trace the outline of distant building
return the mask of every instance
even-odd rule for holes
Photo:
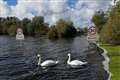
[[[17,29],[16,40],[24,40],[24,36],[22,28],[19,28]]]

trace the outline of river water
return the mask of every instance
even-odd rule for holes
[[[107,75],[103,68],[102,62],[103,58],[102,56],[97,53],[99,53],[99,49],[97,52],[95,45],[90,45],[87,41],[85,36],[79,36],[72,39],[64,39],[52,41],[47,39],[43,37],[40,38],[26,37],[24,41],[20,42],[15,40],[15,37],[4,36],[0,36],[0,80],[107,80]],[[45,69],[41,69],[43,68],[37,66],[37,60],[38,62],[37,54],[40,54],[42,57],[42,61],[46,60],[47,59],[59,60],[60,62],[57,66]],[[72,60],[77,59],[83,61],[87,61],[88,63],[89,64],[85,66],[81,66],[81,67],[77,69],[73,69],[69,67],[66,63],[68,58],[66,54],[70,52],[72,56]]]

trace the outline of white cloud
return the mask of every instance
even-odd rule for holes
[[[43,17],[45,17],[45,21],[51,23],[49,24],[54,24],[57,20],[61,18],[61,13],[65,10],[65,6],[66,0],[57,1],[55,0],[25,0],[27,1],[23,0],[18,0],[18,4],[16,6],[12,6],[12,15],[14,15],[20,18],[21,19],[25,17],[31,18],[35,15],[45,16]]]
[[[58,13],[64,11],[66,4],[65,6],[66,0],[60,0],[62,1],[58,0],[60,1],[56,0],[50,0],[49,2],[49,6],[50,10],[56,13]]]
[[[34,16],[33,12],[36,12],[36,15],[39,15],[37,14],[42,15],[42,11],[43,9],[42,4],[43,6],[42,2],[44,1],[40,0],[35,0],[37,1],[31,0],[25,0],[27,1],[23,0],[18,0],[18,4],[16,6],[12,6],[12,15],[14,15],[22,19],[22,18],[26,17],[31,18]]]
[[[9,6],[8,7],[7,3],[2,0],[0,0],[0,16],[5,17],[8,15],[10,15],[11,10]]]
[[[90,24],[94,25],[91,23],[91,19],[95,11],[100,10],[98,9],[103,9],[105,11],[108,9],[111,1],[109,0],[106,1],[102,0],[79,0],[77,4],[76,2],[75,8],[72,10],[73,14],[71,17],[71,18],[75,24],[77,24],[79,26],[84,26],[82,25],[87,26]]]
[[[109,0],[103,1],[105,0],[78,0],[78,2],[74,4],[76,5],[75,6],[71,8],[71,7],[67,5],[67,1],[69,0],[18,0],[18,2],[16,6],[8,6],[5,1],[1,0],[0,1],[0,16],[4,16],[2,17],[9,16],[16,16],[20,18],[21,19],[25,17],[31,18],[36,15],[44,16],[45,18],[45,22],[47,22],[51,24],[53,24],[58,20],[61,18],[65,19],[69,19],[73,21],[77,26],[81,26],[91,24],[91,21],[90,20],[92,16],[96,10],[101,9],[107,10],[111,1]]]
[[[66,1],[68,0],[58,0],[60,1],[56,0],[46,0],[44,5],[46,5],[44,8],[45,15],[44,13],[44,15],[46,22],[49,22],[51,24],[55,24],[57,20],[61,19],[59,18],[64,18],[65,14],[64,16],[64,13],[67,7],[66,6]],[[46,9],[47,9],[47,10],[46,11]]]

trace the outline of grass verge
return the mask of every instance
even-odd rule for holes
[[[108,51],[108,55],[110,59],[109,67],[110,69],[111,74],[112,72],[111,80],[120,80],[120,45],[116,45],[104,44],[99,45],[104,48]]]

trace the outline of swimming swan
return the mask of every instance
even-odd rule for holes
[[[59,61],[49,60],[47,60],[41,63],[41,57],[39,53],[38,55],[37,55],[39,59],[38,62],[38,66],[45,67],[49,67],[57,65]]]
[[[71,55],[72,54],[68,53],[68,59],[67,64],[69,65],[73,68],[77,68],[83,65],[87,64],[87,62],[83,62],[79,60],[75,60],[71,61]]]

